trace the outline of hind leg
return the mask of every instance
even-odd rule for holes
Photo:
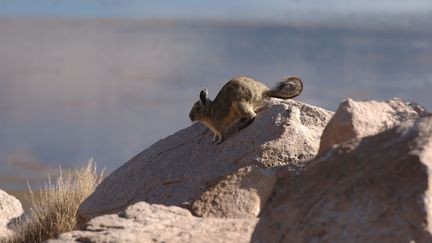
[[[238,103],[236,109],[239,116],[241,117],[239,126],[239,130],[241,130],[245,128],[251,124],[254,120],[256,116],[256,114],[254,111],[253,107],[249,104],[245,102],[241,102],[243,103]]]
[[[224,140],[223,135],[221,134],[214,134],[214,136],[211,142],[214,143],[219,144],[223,142]]]

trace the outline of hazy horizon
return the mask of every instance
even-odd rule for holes
[[[66,17],[70,16],[81,17],[147,17],[199,18],[211,18],[231,20],[247,19],[270,20],[288,20],[293,14],[297,18],[314,18],[327,17],[331,15],[374,14],[407,14],[432,14],[432,1],[426,0],[405,1],[401,0],[383,0],[379,1],[369,0],[360,1],[350,0],[335,0],[321,1],[317,0],[299,1],[273,0],[274,1],[243,0],[233,1],[223,0],[215,2],[194,0],[177,1],[173,0],[148,1],[134,0],[51,0],[0,0],[0,16],[39,16]]]

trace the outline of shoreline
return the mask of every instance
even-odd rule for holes
[[[390,31],[421,32],[432,33],[429,26],[432,21],[432,12],[426,11],[422,13],[385,14],[381,13],[372,14],[370,13],[362,14],[358,13],[350,14],[326,15],[318,17],[303,17],[299,15],[278,20],[276,19],[227,19],[207,17],[157,17],[123,16],[31,16],[0,15],[0,21],[15,21],[13,22],[26,21],[61,22],[92,22],[100,24],[129,23],[137,23],[153,25],[181,25],[204,26],[218,26],[255,27],[261,27],[265,28],[272,27],[300,28],[315,29],[319,28],[330,29],[339,29],[363,31]]]

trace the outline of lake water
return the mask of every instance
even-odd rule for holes
[[[308,0],[297,1],[293,0],[274,0],[270,1],[254,0],[238,0],[234,1],[228,0],[210,1],[188,0],[163,0],[153,1],[131,0],[41,0],[0,0],[0,16],[19,16],[96,17],[149,17],[202,18],[227,19],[231,20],[248,19],[273,20],[302,19],[322,19],[324,15],[346,15],[372,13],[381,15],[386,14],[397,14],[408,13],[415,15],[422,13],[430,13],[432,9],[432,2],[428,0],[413,0],[409,1],[403,0],[365,0],[361,1],[351,0],[328,0],[324,1]]]
[[[298,100],[333,110],[347,97],[358,99],[386,99],[398,96],[432,109],[432,30],[413,24],[413,28],[383,27],[353,27],[324,25],[274,24],[256,24],[236,22],[153,20],[101,19],[50,19],[2,17],[0,21],[0,165],[0,188],[10,190],[23,190],[27,180],[35,186],[49,173],[56,173],[59,164],[64,168],[74,168],[84,164],[92,156],[99,167],[106,167],[109,173],[139,152],[160,139],[190,125],[187,115],[191,106],[198,98],[198,92],[204,87],[208,87],[210,97],[214,97],[224,83],[234,76],[246,75],[260,80],[270,86],[286,75],[297,75],[303,78],[306,87]]]

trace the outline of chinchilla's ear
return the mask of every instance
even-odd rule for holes
[[[208,93],[208,91],[205,87],[203,90],[202,89],[200,93],[199,97],[200,95],[200,100],[203,105],[205,105],[207,101]]]

